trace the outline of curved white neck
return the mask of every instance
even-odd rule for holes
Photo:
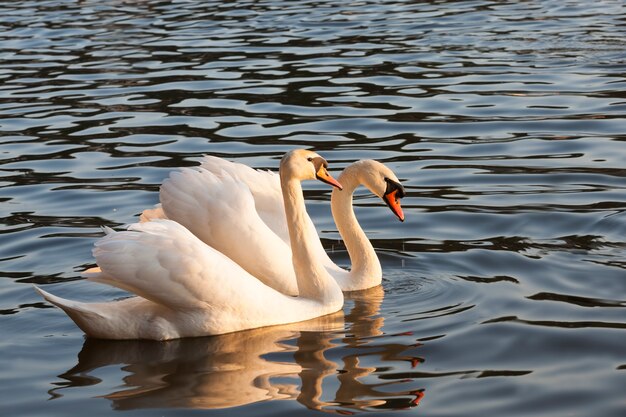
[[[319,237],[312,235],[311,230],[308,225],[302,188],[300,181],[281,174],[281,185],[292,251],[292,260],[295,272],[300,297],[322,300],[328,300],[342,294],[339,287],[320,262],[316,259],[314,243]]]
[[[331,206],[332,214],[339,232],[346,246],[352,265],[349,275],[349,280],[346,284],[355,288],[366,288],[380,284],[382,277],[382,268],[372,245],[359,224],[354,213],[352,202],[354,190],[362,183],[358,177],[358,173],[347,167],[338,178],[343,187],[343,191],[333,190],[331,197]]]

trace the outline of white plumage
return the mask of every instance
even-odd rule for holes
[[[170,175],[160,188],[161,207],[144,211],[141,219],[146,221],[156,217],[172,219],[182,224],[203,241],[230,257],[250,273],[268,285],[286,294],[298,295],[298,288],[295,273],[291,259],[291,251],[280,185],[279,175],[273,172],[255,170],[245,165],[206,155],[202,161],[200,167],[183,169]],[[377,255],[355,217],[352,205],[353,192],[359,185],[364,185],[376,195],[384,199],[390,181],[402,189],[395,174],[383,164],[372,160],[362,160],[349,165],[338,178],[344,190],[333,190],[331,201],[332,213],[340,233],[347,247],[353,266],[349,272],[338,266],[330,259],[322,245],[310,217],[305,212],[306,224],[310,234],[317,236],[310,243],[317,259],[335,279],[344,291],[360,290],[379,285],[382,279],[382,270]],[[234,182],[238,185],[238,195],[227,198],[240,200],[236,211],[229,211],[218,196],[223,195],[223,185]]]
[[[319,262],[309,243],[317,240],[308,225],[300,181],[317,177],[329,182],[335,181],[326,173],[326,162],[314,152],[297,150],[289,152],[282,160],[280,181],[290,239],[294,243],[292,250],[299,296],[295,297],[283,294],[250,274],[235,260],[199,239],[182,225],[172,220],[160,219],[132,225],[127,231],[110,233],[97,242],[93,252],[100,269],[87,272],[88,279],[121,288],[138,296],[119,301],[102,303],[83,303],[60,298],[38,289],[42,296],[65,311],[88,336],[115,339],[149,339],[164,340],[182,337],[212,335],[271,325],[302,321],[338,311],[343,306],[343,296],[340,288]],[[208,217],[196,216],[210,222],[208,234],[214,236],[227,232],[221,229],[222,223],[234,225],[238,217],[245,223],[253,215],[255,202],[250,189],[242,181],[225,177],[211,184],[215,185],[213,199],[205,200],[201,191],[187,195],[181,194],[180,213],[195,205],[194,201],[211,202],[211,207],[223,216],[218,223]],[[254,231],[264,227],[264,220],[231,232],[230,238],[240,242],[249,238],[260,243],[271,235],[256,235]],[[250,233],[244,237],[238,236],[239,231]],[[234,247],[226,241],[225,246]]]

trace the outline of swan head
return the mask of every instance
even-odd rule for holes
[[[357,177],[359,181],[373,193],[383,200],[400,221],[404,221],[404,216],[402,208],[399,201],[406,196],[406,191],[393,171],[383,164],[377,161],[371,160],[360,160],[349,166],[345,171],[352,171]]]
[[[341,190],[342,188],[341,184],[330,175],[327,170],[328,166],[327,161],[318,154],[312,151],[300,149],[290,151],[283,156],[280,163],[280,171],[281,175],[287,175],[300,181],[312,179],[317,179]]]

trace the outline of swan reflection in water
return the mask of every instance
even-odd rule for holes
[[[375,356],[378,366],[382,361],[392,369],[415,367],[423,359],[407,354],[419,344],[388,343],[388,336],[381,338],[384,319],[378,315],[384,292],[381,286],[372,289],[346,294],[346,302],[354,304],[346,315],[342,312],[305,322],[257,329],[210,337],[182,339],[165,342],[141,341],[112,341],[87,339],[78,357],[78,364],[60,376],[68,382],[56,382],[57,387],[49,392],[54,397],[60,397],[64,389],[98,384],[103,381],[91,374],[104,367],[119,365],[126,374],[121,389],[101,395],[110,400],[114,408],[120,410],[151,408],[186,408],[209,409],[234,407],[261,401],[287,399],[296,400],[308,408],[344,414],[367,409],[404,409],[416,406],[424,395],[422,389],[406,389],[411,383],[402,376],[403,372],[389,373],[380,378],[381,368],[362,366],[367,356]]]

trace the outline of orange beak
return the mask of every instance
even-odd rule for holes
[[[316,177],[317,179],[341,190],[343,189],[342,185],[335,179],[329,174],[326,168],[323,164],[320,164],[320,166],[316,173]]]
[[[400,199],[398,195],[398,188],[388,193],[383,196],[383,199],[395,215],[398,217],[400,221],[404,222],[404,216],[403,211],[400,204]]]

